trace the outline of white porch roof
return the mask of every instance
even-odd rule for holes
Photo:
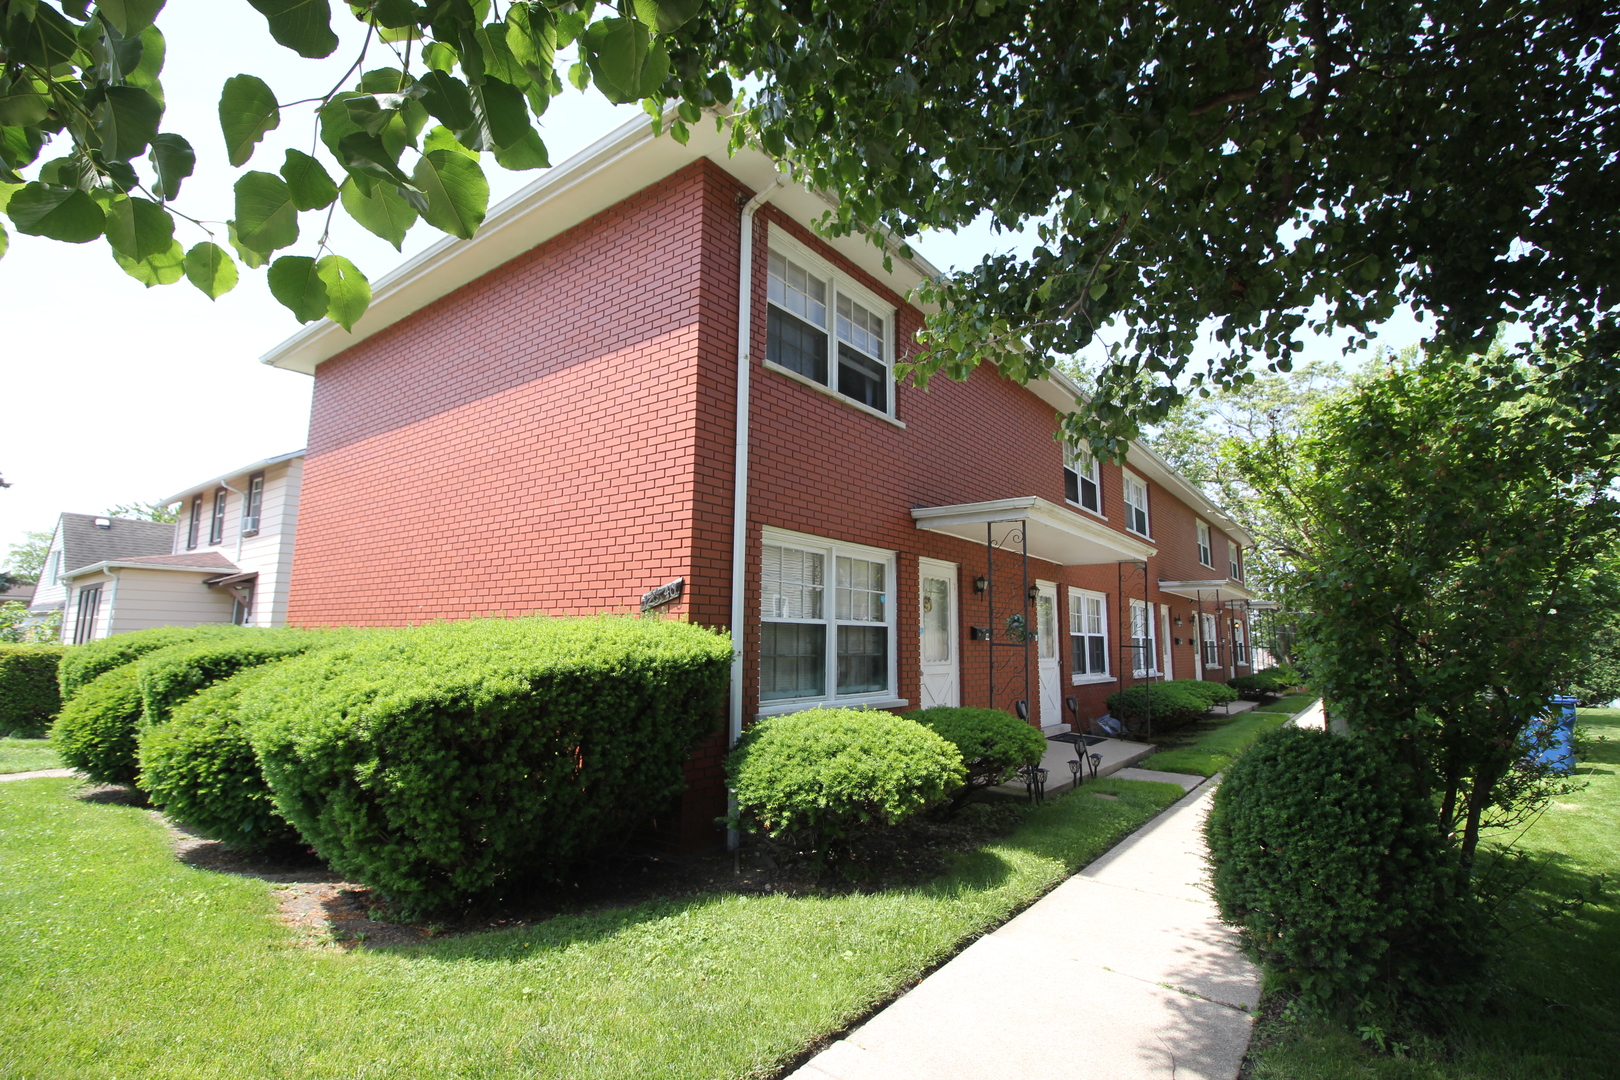
[[[1203,580],[1173,581],[1159,580],[1159,591],[1193,600],[1214,603],[1239,600],[1253,601],[1256,594],[1241,583],[1228,578]]]
[[[1025,549],[1015,536],[1021,526],[1026,529],[1029,556],[1060,565],[1087,565],[1123,562],[1140,562],[1157,553],[1155,548],[1093,519],[1035,496],[947,506],[914,508],[911,512],[917,528],[946,534],[977,544],[985,544],[988,531],[991,541],[1004,550],[1016,553]]]

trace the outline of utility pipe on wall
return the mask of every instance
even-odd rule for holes
[[[735,432],[734,511],[732,555],[730,627],[734,651],[731,669],[728,714],[728,746],[735,746],[742,733],[744,672],[743,668],[748,499],[751,363],[751,317],[754,217],[783,178],[778,174],[742,207],[740,227],[739,268],[737,398]],[[740,839],[735,830],[729,830],[728,846],[734,850]],[[728,801],[730,811],[735,813],[735,795],[730,795]]]

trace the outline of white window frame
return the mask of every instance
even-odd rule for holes
[[[1064,470],[1075,474],[1077,481],[1077,491],[1083,498],[1084,490],[1080,482],[1088,480],[1094,485],[1098,505],[1094,508],[1085,505],[1083,500],[1072,500],[1067,498],[1066,483],[1065,477],[1065,500],[1069,505],[1077,507],[1103,520],[1107,520],[1103,510],[1103,491],[1101,481],[1100,465],[1096,459],[1086,451],[1064,442]],[[1081,461],[1089,463],[1089,473],[1081,471],[1078,466]]]
[[[1071,685],[1083,685],[1115,681],[1112,672],[1111,649],[1108,642],[1108,599],[1107,594],[1070,587],[1068,591]],[[1099,636],[1103,643],[1103,671],[1099,673],[1093,672],[1081,672],[1073,663],[1075,638],[1088,639]],[[1086,615],[1084,603],[1088,600],[1099,601],[1101,606],[1101,634],[1090,633],[1085,624]]]
[[[1132,656],[1133,676],[1137,678],[1153,677],[1160,675],[1155,604],[1131,598],[1129,604],[1130,626],[1130,645]],[[1146,638],[1136,636],[1138,612],[1142,613]],[[1138,647],[1138,641],[1145,642],[1145,647]],[[1144,653],[1147,666],[1136,666],[1144,663]]]
[[[1127,531],[1151,539],[1151,520],[1148,502],[1148,487],[1145,481],[1128,470],[1122,470],[1122,497],[1125,507],[1125,527]],[[1131,498],[1131,487],[1134,483],[1140,488],[1142,499],[1139,507]],[[1144,528],[1139,530],[1134,527],[1133,510],[1140,510]]]
[[[1232,617],[1231,624],[1233,666],[1252,666],[1249,655],[1247,629],[1240,617]]]
[[[763,716],[794,712],[821,706],[890,708],[907,706],[911,702],[898,696],[898,675],[897,554],[893,551],[767,527],[763,531],[762,546],[776,545],[814,552],[823,555],[823,617],[819,619],[772,619],[767,621],[824,625],[826,629],[826,668],[822,695],[759,702],[756,715]],[[839,626],[873,627],[879,625],[887,627],[887,690],[854,694],[837,694],[837,630]],[[885,567],[884,622],[837,620],[836,595],[837,559],[841,556],[882,563]],[[766,621],[763,616],[764,598],[762,594],[752,616],[760,625]]]
[[[1218,635],[1219,619],[1216,613],[1203,613],[1199,618],[1199,637],[1201,654],[1199,660],[1205,669],[1221,668]],[[1214,659],[1209,659],[1212,654]]]
[[[765,358],[761,362],[768,368],[830,395],[842,403],[873,415],[896,422],[895,337],[895,309],[793,238],[773,227],[769,234],[767,260],[772,253],[787,259],[827,283],[826,324],[817,328],[827,333],[828,359],[828,382],[824,383]],[[880,361],[885,371],[887,409],[880,410],[845,395],[837,389],[839,361],[837,323],[840,297],[858,304],[884,320],[881,344],[884,354],[883,358],[872,358],[862,350],[861,355]],[[767,271],[767,307],[780,307],[769,296],[769,271]]]
[[[1241,548],[1233,541],[1228,538],[1229,574],[1231,580],[1241,582],[1243,578],[1243,570],[1241,558]]]
[[[1210,525],[1202,520],[1197,520],[1196,525],[1199,562],[1203,565],[1213,569],[1213,549]]]

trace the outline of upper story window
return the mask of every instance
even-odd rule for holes
[[[216,491],[214,496],[208,544],[212,545],[221,543],[224,537],[226,518],[227,491],[223,488]]]
[[[262,507],[265,476],[263,473],[255,473],[249,479],[243,501],[241,529],[243,536],[253,536],[259,532]]]
[[[866,407],[888,415],[891,411],[892,312],[883,309],[866,293],[808,257],[789,248],[772,249],[768,258],[767,360],[822,385]]]
[[[1069,612],[1071,647],[1072,677],[1077,682],[1093,677],[1104,677],[1108,676],[1107,605],[1105,595],[1074,589],[1069,589]]]
[[[61,551],[53,551],[50,556],[47,567],[46,578],[48,584],[53,586],[59,584],[59,576],[61,556]]]
[[[1240,549],[1235,542],[1228,539],[1229,575],[1233,581],[1242,581],[1242,570]]]
[[[1126,529],[1145,537],[1149,536],[1148,489],[1140,479],[1128,472],[1123,472],[1123,493],[1126,510]]]
[[[894,622],[887,594],[894,574],[893,554],[769,531],[762,552],[760,698],[762,707],[788,703],[885,698],[893,695]]]
[[[1212,544],[1210,526],[1202,521],[1197,521],[1196,525],[1199,562],[1204,565],[1213,568]]]
[[[200,494],[193,496],[190,506],[185,545],[187,550],[195,549],[198,545],[200,536],[203,498]]]
[[[1090,454],[1065,443],[1064,454],[1064,468],[1065,496],[1067,500],[1095,513],[1101,514],[1100,483],[1098,463]]]

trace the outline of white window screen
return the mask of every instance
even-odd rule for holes
[[[823,618],[824,558],[822,554],[789,547],[768,544],[764,545],[761,594],[761,617],[768,620],[787,619],[802,619],[819,620]]]
[[[886,622],[885,605],[885,564],[878,562],[840,556],[837,561],[836,616],[839,621],[870,622]]]
[[[779,254],[772,252],[769,257],[768,299],[788,312],[816,326],[827,327],[827,286],[825,282]]]
[[[1126,473],[1123,480],[1124,498],[1127,509],[1126,528],[1144,536],[1149,534],[1147,502],[1147,490],[1144,484]]]
[[[1106,632],[1106,602],[1102,596],[1070,590],[1071,659],[1074,675],[1106,675],[1108,671]]]
[[[1133,666],[1136,674],[1142,675],[1156,671],[1156,656],[1154,628],[1150,605],[1143,602],[1132,600],[1130,610],[1130,616],[1132,640]]]
[[[883,320],[860,304],[843,295],[837,297],[837,334],[840,340],[848,343],[875,359],[884,360],[883,331]]]
[[[1035,607],[1037,626],[1039,656],[1044,659],[1054,659],[1058,656],[1057,649],[1056,604],[1054,596],[1043,592],[1038,595]]]

